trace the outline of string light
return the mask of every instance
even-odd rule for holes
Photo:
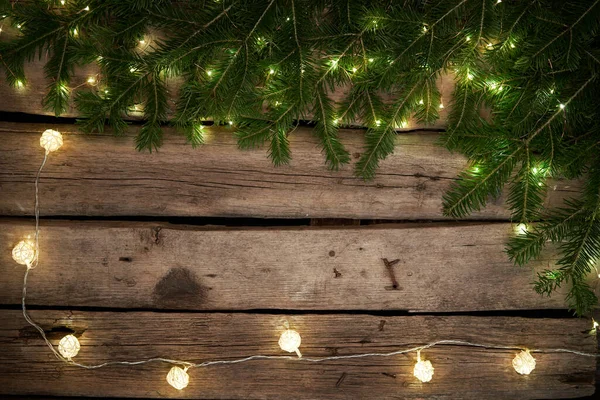
[[[12,253],[13,258],[18,264],[25,265],[29,268],[35,259],[35,248],[34,243],[28,240],[22,240],[13,248]]]
[[[397,350],[385,353],[363,353],[322,357],[303,357],[299,350],[301,339],[299,333],[288,328],[281,335],[278,343],[282,350],[290,353],[295,352],[299,357],[270,355],[251,355],[244,358],[236,359],[206,361],[199,363],[157,357],[132,361],[109,361],[99,364],[91,365],[74,362],[71,359],[77,355],[81,347],[78,339],[73,335],[67,335],[59,341],[57,348],[49,341],[43,328],[31,319],[26,309],[26,298],[28,277],[32,268],[27,268],[23,279],[22,302],[21,300],[23,316],[29,324],[38,330],[42,338],[54,354],[69,364],[85,369],[92,370],[113,365],[133,366],[159,362],[172,365],[166,379],[169,384],[180,391],[189,385],[188,369],[218,365],[230,365],[257,360],[296,360],[313,363],[318,363],[336,360],[372,357],[389,357],[413,352],[417,352],[417,361],[412,374],[422,382],[428,382],[432,380],[434,369],[430,361],[421,359],[420,352],[425,349],[440,345],[467,346],[487,349],[510,350],[520,350],[518,347],[485,343],[477,343],[460,340],[439,340],[415,347]],[[48,149],[35,180],[36,193],[35,200],[35,242],[23,241],[18,243],[13,250],[13,258],[17,263],[30,266],[36,260],[38,252],[39,216],[39,202],[37,194],[37,190],[40,174],[44,166],[49,152],[54,151],[62,145],[62,137],[58,131],[46,130],[43,134],[53,139],[60,138],[60,144],[50,140],[52,150]],[[512,364],[517,373],[525,375],[529,374],[535,369],[536,363],[530,352],[551,353],[568,353],[588,357],[600,357],[600,353],[590,353],[562,348],[523,350],[514,357]],[[594,332],[600,325],[592,319]],[[478,172],[478,167],[474,167],[474,171]],[[408,124],[403,120],[402,125]],[[519,224],[520,228],[526,224]],[[233,120],[228,122],[233,125]]]
[[[535,359],[530,354],[529,350],[523,350],[515,356],[512,362],[513,367],[517,373],[524,375],[528,375],[535,369],[536,363]]]
[[[518,235],[524,235],[527,233],[528,229],[528,228],[527,224],[521,223],[519,223],[516,227],[515,229]]]
[[[67,335],[60,340],[58,346],[58,350],[61,355],[68,360],[69,360],[76,356],[80,349],[80,344],[77,338],[73,335]]]
[[[96,81],[96,78],[92,76],[90,76],[89,78],[88,76],[87,83],[91,85],[95,85]]]
[[[78,31],[75,27],[72,31],[72,35],[74,36],[78,36]]]
[[[233,121],[229,120],[231,121],[228,121],[228,123],[231,127],[233,125]]]
[[[420,350],[417,350],[417,362],[415,365],[413,373],[416,378],[423,382],[427,382],[431,381],[434,373],[434,369],[431,362],[428,360],[421,360],[420,354]]]
[[[207,72],[206,72],[209,77],[212,76],[213,73],[212,70],[207,70]]]
[[[40,138],[40,144],[46,151],[48,153],[58,150],[63,144],[63,140],[62,135],[58,131],[50,129],[45,130]]]
[[[90,11],[90,7],[88,6],[87,6],[82,10],[86,11]]]
[[[419,99],[419,104],[422,105],[424,104],[424,102],[422,98],[420,101]]]
[[[381,124],[381,120],[376,120],[375,122],[376,126],[380,126]]]
[[[356,73],[357,72],[357,68],[355,67],[353,67],[352,70],[353,73]]]
[[[25,85],[24,84],[22,80],[16,80],[15,85],[16,83],[17,88],[21,88]]]
[[[291,329],[286,329],[281,335],[278,343],[281,349],[287,352],[295,352],[299,358],[303,357],[299,349],[301,342],[301,338],[300,334],[296,331]]]
[[[274,74],[275,73],[274,69],[269,69],[269,74]]]
[[[370,63],[374,62],[374,58],[369,58],[368,61]]]
[[[187,366],[186,368],[182,368],[176,366],[172,367],[167,375],[166,379],[169,384],[176,389],[181,390],[187,387],[189,383],[189,376],[186,371],[187,371]]]
[[[559,108],[561,109],[565,109],[566,105],[565,107],[565,104],[561,104],[563,103],[559,104]]]
[[[475,77],[470,73],[467,74],[467,79],[470,80],[471,80]]]
[[[440,103],[439,108],[441,109],[445,108],[444,107],[443,103]]]
[[[468,43],[471,39],[471,37],[469,36],[468,37],[467,35],[466,40]]]

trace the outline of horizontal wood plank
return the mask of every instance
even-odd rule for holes
[[[42,175],[40,190],[42,215],[133,216],[212,216],[284,218],[334,218],[407,220],[424,219],[445,219],[441,212],[441,197],[467,163],[463,158],[436,145],[438,134],[425,133],[397,135],[397,151],[383,162],[375,179],[367,182],[353,176],[353,167],[364,146],[364,130],[341,130],[341,138],[352,155],[353,162],[338,172],[328,171],[318,147],[318,141],[307,128],[299,129],[290,136],[293,159],[289,166],[274,167],[267,157],[267,149],[240,151],[230,129],[208,129],[209,144],[193,150],[183,137],[167,127],[164,147],[152,154],[136,152],[131,135],[117,138],[109,134],[82,135],[74,125],[56,125],[1,123],[0,130],[0,215],[33,215],[33,182],[43,156],[39,143],[40,132],[50,127],[60,130],[65,136],[64,147],[51,155]],[[561,205],[565,197],[576,195],[579,186],[571,181],[550,181],[546,205],[551,206]],[[501,197],[468,218],[507,220],[510,216]]]
[[[275,309],[317,310],[405,310],[421,312],[550,309],[565,308],[563,292],[548,298],[536,294],[530,284],[536,273],[554,263],[552,252],[531,265],[534,269],[513,267],[504,252],[504,242],[512,232],[511,224],[413,224],[366,227],[285,229],[215,229],[177,225],[127,222],[42,222],[40,241],[41,250],[40,265],[30,276],[29,302],[36,305],[168,309],[221,310]],[[11,259],[11,249],[20,240],[33,232],[33,220],[0,220],[0,265],[5,266],[0,286],[0,304],[20,304],[23,269]],[[400,261],[392,267],[393,279],[381,258]]]
[[[47,93],[49,81],[45,78],[44,67],[46,60],[46,55],[42,55],[42,59],[25,64],[25,73],[27,81],[23,87],[11,88],[4,79],[0,79],[0,92],[3,96],[3,100],[0,104],[0,112],[17,112],[38,115],[54,115],[53,111],[43,108],[42,100]],[[97,65],[91,64],[75,68],[69,87],[71,88],[71,99],[75,97],[76,92],[91,90],[104,90],[101,77]],[[439,111],[440,118],[429,125],[419,124],[414,120],[408,120],[410,128],[431,128],[440,129],[445,127],[452,93],[454,86],[454,74],[442,74],[436,82],[441,95],[441,102],[447,106]],[[166,82],[168,93],[169,116],[173,115],[182,82],[182,78],[168,78]],[[349,92],[349,87],[339,87],[328,95],[336,102],[341,102]],[[71,100],[66,110],[61,117],[77,117],[81,116]],[[143,114],[141,109],[135,109],[126,117],[132,120],[141,119]],[[88,81],[90,77],[94,78],[94,84],[90,85]],[[360,121],[354,121],[356,125],[361,125]],[[309,119],[312,114],[308,114]]]
[[[538,365],[530,376],[517,375],[510,364],[517,350],[482,349],[460,346],[440,346],[423,351],[422,357],[431,361],[435,369],[433,380],[425,385],[411,376],[417,354],[330,361],[318,363],[294,360],[266,360],[189,370],[190,384],[183,392],[172,389],[165,380],[169,365],[156,364],[139,367],[109,367],[91,371],[62,364],[53,357],[35,330],[26,323],[18,310],[0,310],[0,372],[2,379],[0,393],[84,396],[161,397],[206,399],[278,399],[283,396],[296,399],[389,398],[565,398],[591,395],[594,391],[596,358],[560,353],[533,353]],[[303,356],[310,357],[393,351],[443,339],[460,339],[473,342],[540,349],[559,348],[590,352],[596,352],[596,338],[588,333],[589,321],[578,319],[530,319],[511,317],[414,316],[404,317],[382,317],[363,315],[315,315],[287,316],[263,314],[193,314],[128,312],[124,313],[48,311],[31,312],[55,343],[69,330],[79,337],[82,349],[76,359],[83,363],[97,363],[109,360],[131,360],[160,356],[196,362],[240,358],[254,354],[283,355],[276,343],[286,321],[301,333]]]

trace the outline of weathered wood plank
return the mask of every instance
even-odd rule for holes
[[[510,365],[516,351],[483,349],[458,346],[442,346],[426,350],[421,355],[433,363],[436,372],[431,383],[422,384],[411,375],[416,353],[387,357],[330,361],[317,364],[293,360],[271,360],[190,370],[190,386],[179,393],[164,381],[169,366],[161,364],[135,368],[113,367],[87,371],[59,363],[40,340],[37,332],[25,322],[18,310],[0,311],[0,340],[3,350],[0,354],[0,393],[96,396],[258,399],[293,398],[479,398],[562,398],[588,395],[594,392],[596,359],[568,354],[535,354],[538,366],[530,376],[519,376]],[[446,317],[436,316],[382,317],[363,315],[316,315],[288,316],[261,314],[170,314],[131,312],[123,313],[36,311],[32,315],[56,341],[70,328],[79,337],[82,347],[76,361],[87,363],[145,358],[160,356],[196,361],[239,358],[254,354],[282,355],[276,342],[286,320],[302,334],[302,354],[315,357],[373,352],[388,352],[442,339],[461,339],[475,342],[533,348],[565,348],[589,352],[596,352],[596,338],[587,333],[589,321],[578,319],[530,319],[511,317]]]
[[[348,310],[406,310],[420,312],[549,309],[565,308],[562,292],[549,298],[540,296],[529,287],[535,276],[533,269],[512,267],[503,250],[505,240],[512,232],[510,224],[390,225],[383,227],[350,227],[342,229],[311,228],[301,229],[217,229],[146,223],[44,222],[40,237],[41,254],[40,265],[30,276],[29,304],[52,306],[94,306],[128,308],[219,310],[263,309]],[[0,265],[5,266],[0,286],[0,304],[20,304],[23,270],[11,258],[11,249],[21,239],[32,232],[34,222],[2,220],[0,224]],[[392,268],[398,287],[394,290],[392,278],[382,259],[401,260]],[[538,271],[553,263],[552,253],[532,264]]]
[[[209,144],[194,150],[181,137],[168,128],[164,146],[157,152],[151,154],[135,152],[132,135],[116,138],[109,134],[81,135],[73,125],[52,126],[65,134],[65,147],[51,155],[43,173],[41,187],[42,215],[57,215],[119,216],[128,215],[165,216],[224,216],[302,218],[398,219],[444,219],[441,213],[441,197],[466,163],[461,156],[452,154],[435,144],[439,136],[429,133],[397,135],[397,152],[383,162],[376,178],[368,183],[353,176],[353,164],[337,172],[328,171],[310,129],[299,129],[290,137],[293,159],[290,166],[274,167],[266,156],[266,149],[241,152],[228,129],[210,129]],[[43,155],[38,136],[48,125],[2,123],[0,127],[0,215],[33,215],[33,181]],[[552,181],[546,204],[552,206],[561,204],[564,198],[576,194],[577,185],[570,181]],[[364,130],[342,130],[341,137],[356,162],[362,150]],[[500,199],[469,218],[507,220],[510,215]]]
[[[4,78],[0,76],[0,92],[3,96],[3,102],[0,102],[0,111],[9,112],[19,112],[38,115],[55,115],[50,111],[42,107],[42,100],[47,93],[48,81],[45,76],[44,67],[46,60],[46,54],[41,59],[25,64],[25,72],[28,82],[21,88],[10,88]],[[102,87],[91,87],[88,83],[88,78],[93,77],[95,81],[100,81],[99,70],[96,65],[87,65],[75,69],[70,85],[72,99],[77,91],[102,89]],[[437,84],[441,94],[443,104],[449,105],[454,85],[454,76],[450,74],[444,74],[438,79]],[[176,108],[175,102],[182,82],[182,78],[167,79],[167,87],[169,94],[170,116]],[[440,118],[430,125],[420,125],[414,120],[409,121],[410,128],[433,128],[440,129],[445,127],[449,108],[439,110]],[[342,101],[349,89],[348,87],[341,87],[328,95],[336,102]],[[67,117],[79,117],[80,114],[71,100],[67,111],[60,116]],[[143,114],[139,111],[130,113],[129,119],[140,119]],[[360,121],[354,122],[360,126]]]

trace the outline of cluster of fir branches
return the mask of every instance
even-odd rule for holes
[[[0,44],[0,65],[11,85],[25,84],[24,63],[47,55],[45,70],[49,84],[44,106],[60,115],[74,98],[83,131],[102,131],[107,123],[118,133],[125,131],[132,108],[142,103],[145,122],[136,139],[137,148],[152,150],[161,145],[163,123],[170,122],[179,127],[193,146],[203,143],[202,120],[235,124],[240,148],[250,148],[268,143],[270,157],[276,165],[290,162],[289,138],[300,120],[312,120],[328,166],[334,170],[349,162],[349,154],[337,136],[338,125],[358,121],[366,127],[365,148],[356,166],[357,177],[373,178],[379,162],[394,151],[396,130],[412,117],[422,124],[433,124],[442,105],[436,81],[444,72],[455,75],[455,87],[444,145],[467,156],[471,163],[444,197],[444,213],[459,219],[481,208],[508,184],[508,203],[515,223],[539,222],[508,242],[508,255],[521,266],[538,257],[548,242],[558,243],[561,256],[556,266],[539,274],[534,289],[547,295],[566,282],[569,286],[568,302],[579,314],[588,313],[598,300],[585,279],[600,259],[600,117],[594,95],[599,92],[600,51],[597,36],[600,23],[600,0],[403,0],[64,0],[14,2],[0,0],[1,15],[19,34]],[[544,204],[548,177],[583,178],[583,191],[559,210],[546,210]],[[97,62],[101,78],[92,89],[72,91],[69,86],[75,66]],[[166,80],[179,77],[183,82],[174,106],[169,110]],[[343,101],[335,104],[329,95],[340,85],[349,89]],[[482,119],[481,109],[491,110],[491,116]],[[150,44],[139,46],[150,34],[154,37]]]

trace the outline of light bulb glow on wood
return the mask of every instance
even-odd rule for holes
[[[173,366],[167,375],[166,379],[169,384],[176,389],[181,390],[188,386],[189,382],[189,376],[187,373],[187,368],[184,369],[176,366]]]
[[[63,139],[61,134],[57,131],[50,129],[46,129],[42,134],[40,140],[40,144],[46,151],[48,153],[58,150],[63,144]]]
[[[512,362],[513,367],[517,373],[524,375],[528,375],[535,369],[536,363],[535,359],[531,355],[528,350],[524,350],[517,354],[514,358]]]
[[[73,335],[67,335],[60,340],[58,346],[58,350],[61,355],[67,359],[71,359],[77,355],[80,349],[80,344],[77,338]]]
[[[434,373],[434,368],[429,360],[421,360],[420,351],[417,351],[417,362],[415,365],[413,373],[416,378],[423,382],[427,382],[431,381]]]
[[[278,342],[281,349],[287,352],[295,352],[300,359],[303,356],[299,350],[301,343],[301,337],[299,333],[294,330],[288,329],[282,333]]]
[[[12,257],[18,264],[30,266],[35,259],[35,248],[34,243],[28,240],[23,240],[14,247],[12,251]]]
[[[517,225],[515,229],[516,233],[520,235],[524,235],[527,233],[528,229],[528,228],[527,224],[521,223]]]

